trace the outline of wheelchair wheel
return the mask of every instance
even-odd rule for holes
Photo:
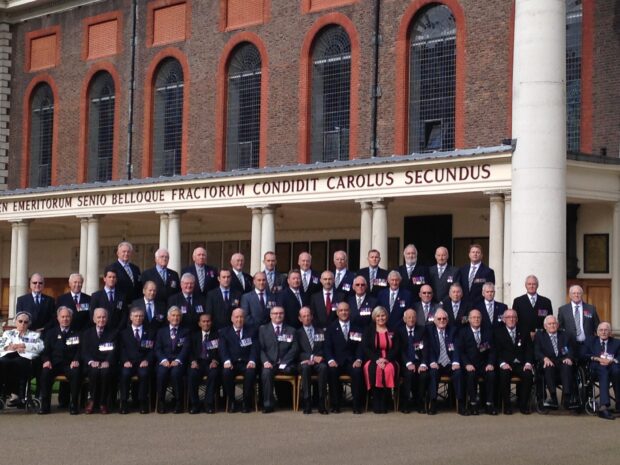
[[[0,410],[4,410],[5,406],[5,403],[3,398],[0,398]]]
[[[599,403],[593,394],[586,399],[586,401],[584,407],[585,407],[585,411],[590,415],[597,415],[599,407]]]
[[[26,413],[35,413],[39,411],[41,404],[39,399],[32,397],[25,400],[25,409]]]

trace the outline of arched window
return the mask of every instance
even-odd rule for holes
[[[226,157],[226,170],[249,168],[257,168],[259,164],[261,94],[261,59],[258,49],[253,45],[246,42],[238,46],[233,52],[229,62],[227,82],[228,91],[227,102]]]
[[[51,87],[47,83],[42,83],[34,90],[30,110],[30,148],[29,187],[45,187],[51,185],[52,163],[53,134],[54,116],[54,99]]]
[[[433,4],[421,10],[412,23],[409,34],[410,39],[409,62],[409,125],[408,129],[409,153],[448,150],[455,149],[455,104],[456,82],[456,28],[455,19],[450,9],[444,5]]]
[[[583,16],[582,5],[582,0],[566,0],[566,73],[567,135],[567,151],[577,152],[580,150],[581,98],[582,32],[582,20]]]
[[[335,160],[349,160],[350,101],[351,65],[351,44],[349,36],[341,26],[332,25],[325,28],[316,37],[312,53],[312,91],[311,124],[311,162],[327,162]]]
[[[159,66],[156,72],[154,94],[153,129],[153,153],[152,176],[171,176],[181,173],[182,144],[183,110],[184,77],[182,67],[176,59],[167,58]]]
[[[89,103],[88,138],[88,182],[112,180],[112,170],[114,131],[115,89],[114,82],[111,75],[107,72],[101,72],[96,74],[90,84],[88,98]]]

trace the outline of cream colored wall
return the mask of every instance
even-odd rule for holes
[[[600,204],[582,204],[578,210],[577,233],[577,249],[578,265],[581,271],[577,277],[583,279],[611,279],[611,273],[601,274],[584,273],[584,234],[609,234],[609,249],[610,271],[612,258],[611,253],[612,229],[613,207]]]

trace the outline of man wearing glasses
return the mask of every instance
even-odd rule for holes
[[[31,319],[30,330],[40,332],[47,327],[53,324],[55,312],[54,303],[54,299],[50,296],[43,294],[44,284],[44,277],[39,273],[34,273],[30,279],[30,288],[31,292],[22,296],[18,297],[16,305],[16,313],[25,312],[29,313],[32,317]]]
[[[351,318],[354,324],[363,328],[366,328],[372,320],[371,317],[372,310],[376,307],[378,303],[377,299],[368,293],[368,285],[364,277],[358,275],[352,282],[353,292],[348,299],[348,303],[351,310]]]
[[[397,327],[402,325],[402,320],[406,309],[413,308],[414,302],[413,296],[409,290],[405,288],[401,288],[402,278],[401,274],[397,271],[393,270],[387,276],[388,287],[380,291],[377,303],[387,309],[389,314],[388,322],[388,326],[392,331]],[[424,319],[418,320],[419,324],[423,324]]]

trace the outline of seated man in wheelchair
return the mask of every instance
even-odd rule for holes
[[[558,331],[559,324],[555,316],[549,314],[544,320],[544,331],[538,331],[535,336],[535,359],[543,373],[544,385],[549,394],[549,398],[544,401],[543,407],[555,408],[559,407],[557,396],[557,381],[560,380],[563,390],[563,408],[569,408],[574,376],[574,369],[576,358],[572,342],[566,334]]]
[[[44,343],[37,331],[28,331],[31,321],[31,315],[26,312],[18,312],[15,318],[16,328],[4,332],[0,338],[0,394],[6,394],[15,393],[19,396],[18,407],[23,409],[26,395],[26,388],[29,380],[33,374],[33,361],[37,359],[44,348]]]
[[[607,322],[603,322],[598,325],[597,332],[597,336],[589,339],[586,343],[586,356],[590,361],[590,373],[594,380],[599,380],[600,400],[600,405],[598,416],[604,419],[614,420],[615,418],[610,411],[610,398],[609,385],[612,384],[616,398],[616,402],[615,407],[617,412],[620,406],[617,399],[620,392],[620,341],[611,337],[611,325]]]

